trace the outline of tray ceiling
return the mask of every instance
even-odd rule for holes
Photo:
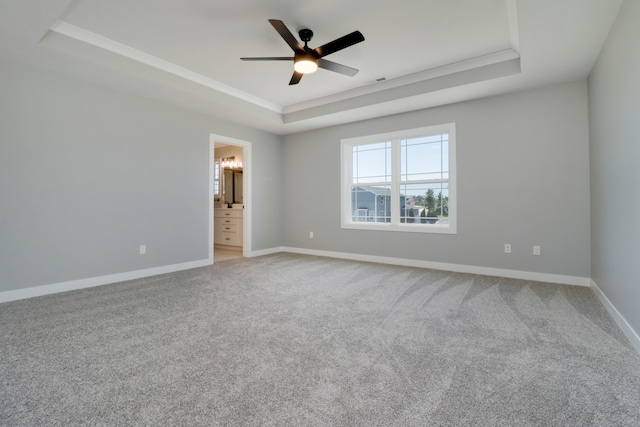
[[[17,55],[84,78],[280,134],[288,133],[503,93],[588,76],[622,1],[580,0],[412,0],[399,3],[384,0],[316,1],[311,2],[246,0],[238,2],[143,0],[28,0],[21,2],[0,1],[0,26],[5,54]],[[355,77],[349,77],[322,69],[303,78],[299,85],[288,86],[293,64],[287,61],[261,62],[240,62],[240,56],[291,56],[291,50],[266,19],[281,19],[295,35],[302,28],[311,28],[315,35],[309,46],[316,47],[355,30],[362,31],[365,41],[326,58],[361,70]]]

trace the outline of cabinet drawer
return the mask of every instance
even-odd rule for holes
[[[243,216],[243,211],[239,209],[216,209],[214,212],[214,216],[220,218],[236,218],[241,219]]]
[[[222,224],[224,225],[233,224],[235,225],[236,223],[236,219],[227,218],[223,218],[222,220]]]
[[[232,245],[237,245],[237,234],[234,232],[223,232],[222,235],[222,242],[223,244]]]
[[[226,224],[225,222],[222,227],[223,232],[231,232],[235,233],[237,231],[235,223],[231,224]]]

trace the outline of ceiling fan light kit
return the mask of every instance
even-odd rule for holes
[[[295,60],[294,65],[294,70],[302,74],[308,74],[312,73],[316,71],[318,67],[316,59],[298,59],[300,60]]]
[[[315,72],[318,68],[322,68],[352,77],[359,71],[356,69],[324,59],[324,57],[331,54],[360,42],[364,41],[364,37],[359,31],[355,31],[349,34],[314,49],[309,48],[307,44],[313,38],[313,32],[308,29],[303,29],[298,32],[300,39],[304,42],[304,46],[301,45],[282,21],[273,19],[268,20],[294,52],[294,57],[244,57],[239,59],[247,61],[293,60],[294,73],[288,85],[294,85],[298,83],[304,74],[309,74]]]

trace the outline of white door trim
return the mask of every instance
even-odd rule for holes
[[[251,142],[216,134],[210,133],[210,140],[209,169],[209,259],[214,262],[213,250],[214,244],[213,227],[214,206],[213,187],[213,168],[215,157],[215,141],[230,145],[238,146],[243,148],[243,200],[245,200],[243,214],[243,256],[248,257],[251,252],[251,215],[253,204],[251,188],[252,178],[251,170],[252,168],[252,159],[251,155],[252,149],[252,144]]]

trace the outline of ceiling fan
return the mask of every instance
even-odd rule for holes
[[[364,41],[364,36],[358,31],[353,32],[314,49],[309,48],[307,44],[313,37],[313,32],[308,29],[303,29],[298,32],[300,38],[304,43],[304,47],[300,44],[282,21],[273,19],[268,20],[294,52],[294,57],[244,57],[239,59],[246,61],[294,60],[294,73],[288,85],[298,84],[304,74],[312,73],[316,71],[318,67],[353,77],[358,71],[357,69],[340,64],[324,59],[324,57],[338,51],[358,43]]]

